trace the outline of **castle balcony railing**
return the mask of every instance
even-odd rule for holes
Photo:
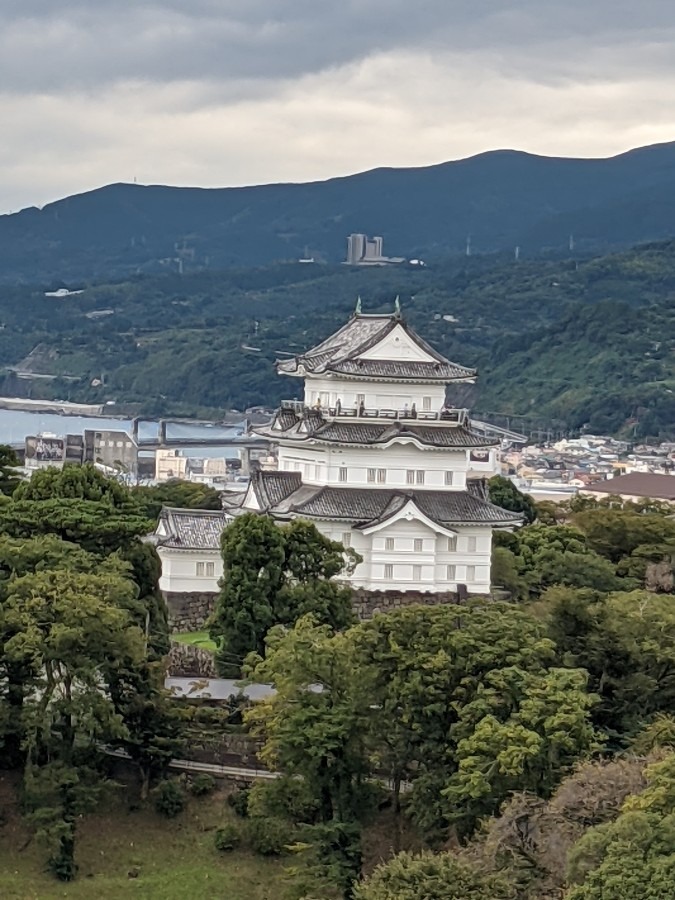
[[[326,407],[318,405],[308,406],[301,400],[285,400],[281,402],[281,409],[291,410],[298,416],[320,415],[326,419],[389,420],[399,420],[427,422],[443,422],[460,425],[465,423],[468,418],[468,410],[463,408],[443,409],[439,411],[417,410],[415,405],[401,409],[391,408],[372,408],[363,406],[343,407],[339,405]]]

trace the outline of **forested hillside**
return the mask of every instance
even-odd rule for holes
[[[308,253],[323,262],[336,263],[344,258],[347,235],[354,231],[383,235],[387,255],[433,259],[462,252],[469,234],[477,252],[511,251],[518,245],[524,255],[565,249],[572,234],[578,250],[598,252],[673,235],[672,209],[675,198],[675,143],[641,148],[610,159],[550,158],[503,150],[433,166],[410,169],[379,169],[323,182],[214,189],[115,184],[0,218],[0,281],[29,283],[50,278],[108,278],[175,270],[194,271],[238,265],[254,266],[296,260]]]
[[[44,288],[0,287],[0,359],[4,368],[0,390],[5,395],[30,391],[32,396],[98,402],[116,400],[122,407],[147,414],[220,415],[227,409],[274,403],[298,390],[295,381],[276,377],[273,359],[307,348],[335,330],[351,313],[359,295],[367,312],[391,311],[398,294],[406,317],[434,346],[459,363],[479,366],[479,383],[453,398],[489,416],[508,416],[515,426],[549,426],[659,437],[673,434],[675,365],[675,242],[664,242],[598,258],[516,261],[509,255],[454,257],[425,268],[372,269],[293,264],[177,275],[137,276],[130,280],[80,286],[83,292],[63,297],[45,297]],[[53,378],[18,379],[16,371]]]

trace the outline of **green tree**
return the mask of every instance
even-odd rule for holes
[[[555,647],[545,635],[545,628],[524,610],[507,604],[492,604],[482,607],[409,607],[362,623],[350,631],[359,671],[371,697],[370,738],[375,761],[390,777],[396,789],[404,780],[412,782],[412,792],[406,796],[406,807],[418,826],[430,837],[443,837],[451,823],[469,833],[480,816],[494,812],[510,791],[533,787],[545,794],[551,792],[567,766],[588,751],[593,735],[588,723],[589,700],[584,689],[584,674],[554,670]]]
[[[0,494],[7,496],[11,496],[19,485],[21,480],[16,470],[20,465],[20,462],[12,448],[7,445],[0,445]]]
[[[449,852],[435,854],[427,851],[418,855],[400,853],[388,862],[381,864],[365,882],[357,887],[354,894],[355,900],[508,900],[515,897],[514,887],[502,876],[483,871],[477,866]]]
[[[179,479],[172,479],[164,483],[150,486],[139,486],[132,489],[131,494],[141,509],[143,515],[149,519],[157,521],[163,506],[180,508],[217,510],[222,508],[220,493],[210,486]]]
[[[221,590],[211,622],[211,635],[221,643],[216,657],[222,674],[237,675],[248,651],[263,653],[265,636],[274,624],[291,626],[302,616],[310,613],[319,621],[339,630],[352,623],[351,590],[335,581],[334,577],[354,565],[358,558],[354,553],[346,553],[342,545],[327,538],[311,523],[298,520],[280,528],[269,518],[245,513],[223,531],[221,540],[224,568]]]
[[[600,700],[592,716],[598,727],[607,734],[614,745],[625,744],[655,713],[671,711],[675,704],[675,609],[671,596],[640,591],[599,596],[589,592],[557,588],[547,592],[542,599],[540,610],[548,621],[551,636],[557,644],[560,663],[582,667],[590,673],[590,689],[599,695]]]
[[[672,899],[675,880],[675,760],[675,753],[647,769],[648,786],[644,791],[627,800],[620,816],[613,822],[590,829],[578,842],[570,855],[569,879],[579,884],[565,895],[568,900],[666,900]]]
[[[25,789],[28,803],[41,835],[49,842],[49,866],[61,880],[72,880],[77,870],[74,855],[77,816],[96,801],[98,794],[92,774],[92,762],[100,745],[120,737],[124,729],[109,692],[110,673],[139,664],[143,658],[143,636],[124,608],[131,605],[135,588],[130,581],[115,575],[92,575],[52,569],[25,576],[12,581],[2,611],[2,627],[13,632],[3,649],[8,659],[30,670],[30,684],[23,701],[22,722],[26,755]]]
[[[490,502],[504,509],[523,514],[525,523],[533,523],[537,517],[537,511],[536,504],[530,496],[520,491],[510,479],[496,474],[488,482],[488,494]]]
[[[246,514],[238,518],[223,531],[221,541],[224,570],[221,589],[210,625],[210,634],[219,644],[217,662],[221,673],[238,675],[246,655],[253,650],[263,655],[265,635],[275,622],[274,608],[277,596],[283,584],[284,552],[283,534],[269,517]]]

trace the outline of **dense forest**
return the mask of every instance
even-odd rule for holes
[[[454,361],[479,367],[478,384],[451,395],[451,401],[471,404],[477,412],[520,428],[547,427],[562,431],[587,430],[639,438],[672,437],[675,418],[675,320],[672,313],[675,290],[675,242],[665,242],[599,258],[519,260],[499,255],[449,258],[432,266],[377,269],[293,264],[177,275],[137,276],[127,281],[76,285],[82,292],[61,297],[45,297],[45,288],[0,287],[0,359],[4,365],[0,393],[93,402],[117,401],[118,407],[148,415],[173,414],[219,417],[226,409],[273,404],[297,391],[297,385],[274,375],[274,359],[307,348],[335,330],[350,315],[359,295],[367,312],[391,312],[398,295],[405,315],[425,338]]]
[[[173,697],[163,686],[169,635],[155,549],[142,539],[161,496],[127,489],[89,466],[42,470],[23,484],[14,475],[16,460],[3,448],[0,478],[0,721],[2,816],[0,823],[0,890],[5,897],[101,896],[222,897],[277,900],[672,900],[675,799],[675,615],[673,604],[675,527],[669,506],[576,498],[564,505],[534,504],[502,478],[490,483],[490,497],[525,512],[528,524],[496,541],[492,578],[503,599],[473,597],[462,603],[405,606],[356,622],[347,588],[333,577],[359,560],[300,519],[280,527],[264,516],[244,514],[222,532],[224,576],[210,625],[218,671],[259,684],[272,684],[275,690],[254,703],[238,696],[222,706]],[[259,740],[258,760],[279,777],[250,781],[222,796],[211,774],[170,775],[169,761],[190,756],[201,735],[221,732]],[[173,484],[173,501],[201,507],[213,498]],[[104,843],[106,830],[121,828],[132,837],[121,851]],[[185,861],[179,842],[193,842],[200,831],[193,860]],[[92,863],[93,821],[103,830]],[[155,842],[149,853],[138,830],[149,828]],[[115,768],[113,753],[123,753],[125,765]]]

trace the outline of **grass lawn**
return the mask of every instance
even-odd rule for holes
[[[197,646],[211,652],[215,652],[216,648],[215,642],[211,640],[209,634],[205,631],[197,632],[172,633],[171,638],[176,641]]]
[[[276,900],[283,895],[283,862],[264,858],[241,851],[219,854],[213,845],[215,827],[235,818],[221,793],[199,799],[191,798],[187,809],[177,819],[169,820],[159,816],[152,808],[130,812],[122,795],[102,804],[102,810],[83,817],[77,828],[76,859],[79,865],[77,881],[63,884],[44,872],[44,851],[23,824],[18,812],[15,778],[0,774],[0,806],[4,814],[0,828],[0,897],[4,900],[55,900],[60,897],[75,900],[128,900]],[[138,877],[128,877],[132,870],[138,870]]]

